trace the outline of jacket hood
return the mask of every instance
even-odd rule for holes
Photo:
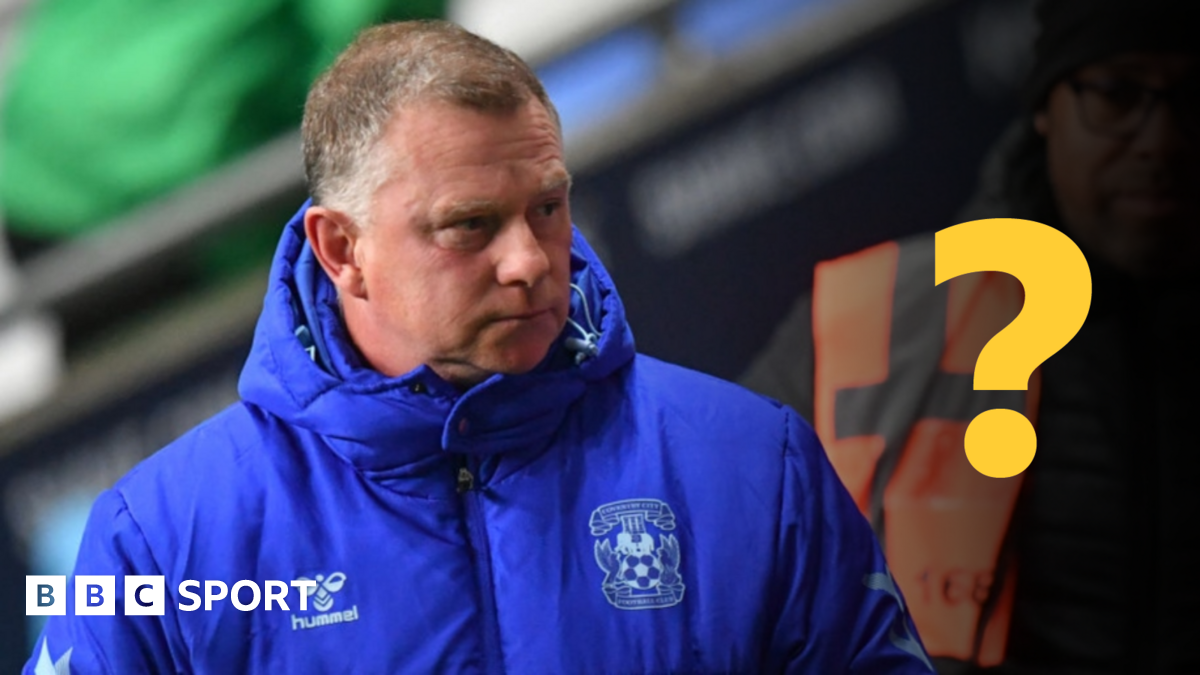
[[[335,289],[316,261],[302,230],[307,201],[287,224],[274,257],[263,309],[239,384],[241,398],[290,424],[325,436],[346,459],[363,469],[380,470],[405,465],[441,451],[484,455],[544,444],[560,425],[568,409],[583,394],[588,383],[608,377],[633,359],[634,344],[621,301],[609,275],[578,230],[574,230],[571,257],[572,298],[569,322],[542,362],[528,374],[496,375],[462,392],[424,365],[397,377],[388,377],[369,367],[352,343],[340,317]]]

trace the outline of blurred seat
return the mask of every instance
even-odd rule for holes
[[[13,309],[21,292],[21,280],[18,268],[12,264],[3,235],[3,224],[0,220],[0,424],[9,418],[29,410],[50,398],[62,375],[63,365],[61,355],[62,336],[58,322],[48,315],[38,312],[17,312]]]
[[[675,29],[677,35],[689,48],[712,55],[723,55],[739,51],[760,41],[769,39],[784,29],[792,27],[808,14],[817,12],[836,4],[836,0],[739,0],[732,2],[725,0],[685,0],[677,7]]]
[[[651,30],[643,27],[630,27],[614,31],[541,66],[538,73],[561,117],[565,137],[569,138],[613,115],[651,91],[659,74],[663,50],[662,42]]]

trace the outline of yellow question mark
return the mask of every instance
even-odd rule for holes
[[[975,390],[1026,390],[1033,371],[1077,335],[1089,311],[1092,287],[1090,270],[1081,251],[1066,235],[1051,227],[1029,220],[999,218],[972,221],[938,231],[935,235],[935,286],[960,275],[984,271],[1006,272],[1017,278],[1025,288],[1025,302],[1019,315],[987,343],[977,359],[973,382]],[[976,470],[989,477],[1002,478],[1016,475],[1028,468],[1036,451],[1037,439],[1031,423],[1023,414],[1007,409],[991,409],[978,414],[968,426],[964,441],[967,458]]]

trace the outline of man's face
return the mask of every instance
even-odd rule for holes
[[[354,320],[346,313],[354,340],[377,368],[393,376],[425,363],[446,379],[464,386],[476,383],[495,373],[523,373],[538,365],[565,325],[570,300],[569,263],[572,234],[568,203],[569,182],[557,129],[542,104],[532,101],[510,114],[481,112],[440,102],[422,102],[400,109],[382,137],[395,163],[390,179],[374,193],[368,222],[355,247],[366,295]]]
[[[1118,268],[1138,276],[1176,273],[1192,262],[1200,248],[1200,156],[1194,95],[1197,75],[1196,57],[1182,54],[1129,53],[1086,66],[1054,86],[1045,107],[1035,118],[1035,125],[1047,140],[1049,172],[1059,209],[1071,234],[1085,246]],[[1182,93],[1185,86],[1192,103],[1157,101],[1140,123],[1123,130],[1114,112],[1136,108],[1132,102],[1145,89]]]

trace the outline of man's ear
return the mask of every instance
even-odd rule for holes
[[[1048,112],[1046,106],[1044,106],[1036,112],[1033,118],[1033,124],[1034,128],[1041,137],[1046,137],[1048,132],[1049,126]]]
[[[304,225],[307,238],[319,263],[339,291],[339,295],[366,299],[366,286],[360,262],[362,239],[362,230],[352,217],[341,211],[322,206],[310,206],[304,216]]]

